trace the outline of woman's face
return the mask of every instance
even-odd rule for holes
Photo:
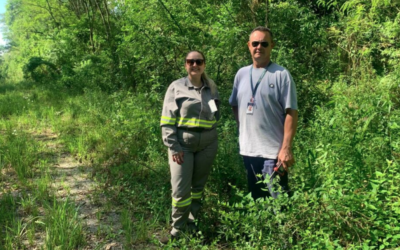
[[[204,72],[205,68],[205,64],[203,56],[200,53],[196,52],[192,52],[187,55],[185,64],[185,68],[188,73],[189,77],[201,77],[201,74]]]

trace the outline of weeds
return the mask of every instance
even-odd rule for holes
[[[9,165],[16,173],[20,180],[23,180],[28,177],[32,177],[33,173],[33,166],[37,159],[36,155],[38,150],[36,142],[27,136],[23,131],[19,131],[15,129],[9,127],[4,138],[2,142],[3,148],[4,160],[3,165]]]
[[[398,184],[400,176],[398,163],[400,114],[395,107],[399,101],[393,97],[391,82],[371,87],[368,83],[360,82],[355,87],[339,81],[325,92],[332,100],[315,108],[313,119],[301,124],[296,138],[295,151],[297,162],[291,173],[290,185],[295,194],[290,199],[284,195],[279,198],[253,201],[246,192],[245,173],[238,150],[235,124],[229,114],[225,114],[218,128],[220,145],[214,167],[207,184],[203,209],[199,219],[200,235],[190,235],[164,248],[199,249],[219,249],[223,248],[246,249],[337,249],[345,248],[350,249],[396,248],[400,245]],[[42,144],[34,140],[27,128],[29,123],[36,124],[30,129],[43,130],[50,127],[57,135],[57,140],[65,146],[54,150],[59,155],[70,152],[82,165],[93,164],[93,176],[101,185],[94,195],[96,204],[100,207],[95,215],[98,225],[93,234],[105,240],[124,239],[120,242],[128,249],[137,246],[158,245],[154,236],[167,233],[170,228],[170,187],[166,151],[160,139],[159,112],[162,98],[159,93],[135,94],[122,91],[109,95],[99,91],[88,91],[80,95],[64,93],[59,95],[45,90],[32,88],[24,101],[26,106],[16,106],[5,112],[7,118],[0,120],[0,166],[3,180],[12,179],[13,173],[20,180],[11,187],[1,183],[0,198],[0,240],[5,249],[16,249],[34,245],[38,234],[45,232],[44,248],[49,249],[74,249],[86,246],[84,227],[79,218],[79,210],[72,200],[57,200],[51,188],[53,156]],[[113,227],[103,220],[109,215],[106,211],[122,211],[114,222],[121,227]],[[223,105],[222,109],[230,113],[229,107]],[[100,199],[99,194],[105,195],[109,199]],[[18,97],[19,93],[6,93]],[[18,195],[13,195],[12,190],[17,190]]]
[[[121,214],[122,229],[123,229],[125,237],[125,248],[129,248],[134,242],[133,239],[133,225],[131,217],[128,211],[124,209]]]
[[[78,216],[78,210],[72,205],[68,199],[62,202],[57,201],[55,197],[53,202],[46,205],[46,215],[43,222],[46,226],[46,235],[45,244],[48,249],[65,249],[63,250],[75,249],[84,244],[84,238],[83,229]]]

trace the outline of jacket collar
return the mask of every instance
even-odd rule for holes
[[[189,89],[193,88],[196,88],[190,81],[188,77],[185,77],[185,87],[186,85]],[[205,88],[209,88],[209,87],[208,83],[203,80],[202,79],[203,85]]]

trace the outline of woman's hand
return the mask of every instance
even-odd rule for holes
[[[172,155],[172,157],[173,161],[180,165],[183,164],[184,160],[183,161],[184,157],[184,152],[182,151],[180,152],[179,152],[176,154]]]

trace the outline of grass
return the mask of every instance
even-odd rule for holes
[[[3,164],[8,165],[15,171],[19,179],[22,180],[33,176],[33,169],[31,168],[35,163],[37,159],[36,155],[38,150],[36,142],[33,140],[22,131],[18,131],[17,129],[8,128],[4,137],[2,144],[7,146],[2,150],[4,153],[4,159]]]
[[[44,222],[46,226],[46,232],[45,245],[47,249],[58,249],[69,250],[76,249],[84,244],[84,240],[83,227],[79,221],[78,212],[77,208],[67,200],[61,202],[54,198],[52,203],[46,204],[46,215],[44,219]]]
[[[1,249],[19,249],[37,247],[48,249],[76,249],[85,248],[102,249],[111,241],[126,249],[137,247],[160,247],[157,237],[168,234],[170,227],[170,193],[169,172],[165,148],[162,144],[158,119],[163,95],[158,93],[136,94],[123,91],[109,94],[93,90],[78,94],[62,89],[56,91],[30,85],[15,85],[0,94],[0,103],[15,101],[14,105],[3,105],[0,110],[0,241]],[[295,151],[298,161],[291,178],[292,189],[297,190],[293,198],[254,202],[246,198],[245,174],[238,151],[235,125],[226,106],[219,129],[220,145],[217,158],[207,184],[203,209],[198,223],[202,233],[195,237],[189,235],[174,243],[167,245],[164,249],[262,249],[265,245],[277,249],[289,243],[295,249],[342,248],[355,249],[378,246],[382,241],[390,247],[399,246],[396,225],[399,220],[396,209],[399,177],[397,160],[392,159],[387,163],[385,157],[398,146],[397,130],[391,130],[390,151],[385,138],[385,123],[395,124],[396,111],[385,117],[387,108],[377,94],[368,92],[368,87],[356,95],[344,94],[339,84],[334,91],[339,93],[335,105],[321,107],[319,114],[309,125],[300,124]],[[92,220],[92,229],[82,217],[82,202],[74,199],[69,174],[59,174],[55,167],[66,154],[75,160],[80,174],[88,171],[88,178],[97,184],[97,188],[87,195],[87,202],[93,203]],[[355,98],[361,107],[354,111],[347,103]],[[278,211],[281,205],[288,206],[288,212],[277,215],[270,211]],[[383,227],[388,231],[387,235],[379,233]],[[370,115],[378,112],[383,119]],[[371,237],[370,243],[359,243]],[[280,233],[271,234],[277,227]],[[288,243],[282,243],[281,239],[288,239]]]
[[[69,199],[61,200],[51,188],[54,169],[49,168],[54,162],[54,155],[48,147],[44,130],[59,128],[61,121],[53,106],[46,106],[43,100],[58,103],[53,99],[51,99],[39,90],[31,90],[17,85],[12,88],[8,88],[0,97],[0,168],[1,172],[0,193],[0,249],[22,249],[36,247],[45,247],[45,249],[76,249],[85,245],[83,225],[78,216],[78,206]],[[44,134],[44,140],[38,139],[36,135]]]

